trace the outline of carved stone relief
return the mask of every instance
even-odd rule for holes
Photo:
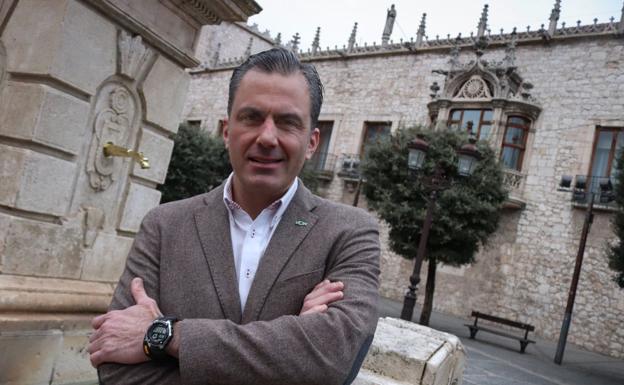
[[[84,207],[85,214],[84,225],[84,230],[83,243],[84,247],[91,248],[94,243],[98,233],[103,227],[105,220],[105,215],[104,211],[98,208],[94,207],[90,207],[86,206],[88,207]]]
[[[487,99],[492,98],[487,84],[479,75],[472,75],[463,85],[460,89],[457,95],[458,98],[473,99]]]
[[[133,37],[125,31],[119,31],[118,38],[118,72],[134,80],[141,72],[142,74],[144,68],[149,65],[150,61],[154,55],[154,51],[144,45],[140,35]]]
[[[115,180],[117,170],[121,164],[121,158],[103,156],[103,147],[106,143],[110,142],[127,148],[138,114],[138,108],[139,104],[137,98],[125,85],[115,81],[109,81],[103,85],[97,95],[95,104],[93,124],[93,132],[86,167],[91,187],[97,191],[106,190]]]

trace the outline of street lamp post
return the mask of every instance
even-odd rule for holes
[[[413,271],[410,277],[410,284],[404,298],[404,302],[401,314],[401,319],[411,321],[417,296],[416,293],[420,280],[420,271],[426,254],[426,250],[429,234],[433,219],[434,210],[439,193],[452,185],[447,178],[442,167],[436,166],[434,174],[428,182],[427,185],[430,191],[427,201],[427,210],[420,237],[418,249]],[[480,157],[475,145],[476,139],[471,137],[470,142],[457,150],[458,158],[458,173],[463,176],[468,176],[472,174]],[[418,137],[409,144],[408,168],[411,175],[416,176],[422,168],[429,146],[422,138]]]
[[[591,225],[593,221],[593,211],[596,192],[594,190],[594,183],[588,183],[586,176],[577,176],[575,185],[573,191],[573,197],[577,200],[585,200],[585,191],[590,194],[586,210],[585,218],[578,249],[575,264],[572,280],[568,294],[568,298],[554,360],[556,364],[561,365],[571,321],[574,304],[587,240]],[[613,188],[611,183],[610,178],[604,178],[599,184],[600,203],[607,203],[613,200],[612,192]],[[571,190],[572,177],[564,175],[560,183],[560,190],[567,191]]]

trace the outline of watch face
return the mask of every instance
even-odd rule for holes
[[[166,341],[170,334],[169,329],[167,324],[163,322],[164,323],[156,323],[151,326],[149,333],[149,339],[151,344],[160,345]]]

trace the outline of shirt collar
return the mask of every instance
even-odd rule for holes
[[[271,209],[276,210],[274,217],[274,221],[279,220],[292,200],[298,187],[298,177],[294,181],[284,195],[265,208],[271,210]],[[244,211],[238,203],[234,201],[232,191],[232,183],[234,172],[232,172],[229,176],[226,182],[223,194],[223,199],[224,203],[230,212],[238,210]]]

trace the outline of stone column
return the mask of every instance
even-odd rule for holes
[[[111,0],[0,0],[0,383],[38,384],[91,383],[96,379],[85,349],[90,319],[107,308],[115,283],[122,271],[126,257],[144,215],[159,203],[161,194],[155,187],[164,182],[173,144],[170,136],[177,131],[189,81],[186,69],[199,64],[192,54],[202,24],[242,20],[261,9],[251,0],[200,1],[171,0],[153,1]],[[130,158],[105,157],[102,147],[108,142],[142,153],[149,158],[150,168],[144,170]]]

